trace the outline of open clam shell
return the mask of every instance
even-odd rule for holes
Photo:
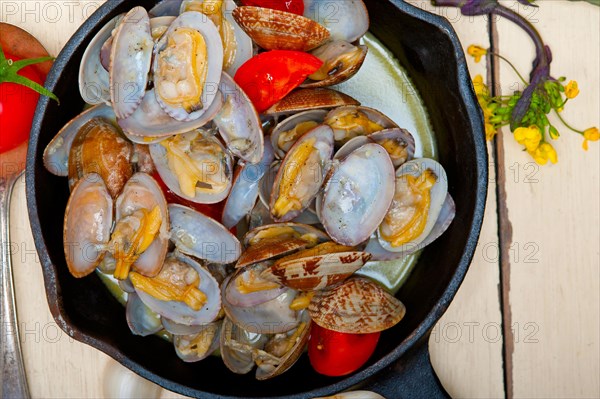
[[[234,76],[238,69],[242,65],[252,57],[254,52],[254,44],[248,35],[239,25],[233,16],[233,11],[237,6],[233,0],[224,0],[223,13],[225,18],[233,28],[235,43],[235,56],[232,62],[225,70],[230,76]]]
[[[276,335],[270,337],[270,339],[265,345],[263,349],[256,350],[255,355],[255,361],[258,365],[255,376],[257,380],[265,380],[279,376],[293,366],[303,353],[310,334],[310,325],[311,321],[307,312],[303,312],[301,322],[296,329],[289,331],[283,336]],[[292,346],[282,355],[273,352],[273,350],[279,350],[279,348],[289,346],[289,339],[295,340]]]
[[[328,289],[317,291],[312,299],[308,308],[311,319],[320,326],[337,332],[357,334],[366,334],[385,330],[394,326],[404,317],[406,310],[403,304],[378,284],[366,278],[356,276]]]
[[[294,90],[288,95],[262,113],[269,116],[277,116],[286,115],[309,110],[320,109],[329,109],[337,107],[354,105],[353,106],[360,105],[360,102],[348,95],[332,89],[326,88],[309,88],[305,89],[298,89]]]
[[[315,244],[328,241],[329,237],[322,231],[312,226],[293,222],[287,222],[260,226],[249,231],[243,238],[243,242],[246,249],[242,254],[236,266],[238,268],[288,254]]]
[[[224,318],[220,340],[220,351],[222,360],[228,369],[237,374],[247,374],[253,369],[255,365],[253,357],[255,350],[263,348],[268,339],[265,335],[248,332],[235,324],[227,317]]]
[[[191,131],[202,127],[212,120],[222,107],[223,101],[221,93],[217,92],[215,98],[210,106],[200,118],[194,120],[183,122],[174,119],[163,110],[157,101],[154,88],[146,92],[140,105],[132,115],[125,119],[119,119],[118,124],[133,142],[148,144],[156,140],[160,141],[166,137]]]
[[[126,317],[129,328],[134,335],[145,336],[155,334],[163,328],[160,316],[145,305],[136,293],[130,293],[128,296],[126,308]]]
[[[299,322],[298,312],[289,308],[296,296],[297,291],[288,288],[280,295],[274,299],[265,302],[255,306],[245,307],[235,306],[229,303],[225,294],[227,286],[232,282],[231,276],[226,279],[222,285],[221,293],[223,308],[227,316],[231,321],[244,330],[254,333],[261,334],[276,334],[288,331],[295,328]]]
[[[261,273],[261,277],[265,279],[275,281],[285,286],[298,290],[306,291],[319,290],[335,284],[347,278],[362,267],[371,257],[369,253],[358,251],[348,251],[344,252],[327,254],[317,254],[287,261],[277,261]]]
[[[110,232],[113,221],[113,201],[103,180],[98,174],[92,173],[83,177],[74,187],[68,202],[64,219],[63,240],[66,262],[71,274],[77,278],[85,276],[93,272],[96,267],[102,260],[105,252],[104,248],[110,239]]]
[[[422,249],[433,242],[443,234],[447,230],[454,218],[456,211],[455,203],[450,195],[448,194],[445,201],[437,221],[432,229],[425,239],[418,244],[409,243],[402,246],[402,250],[398,252],[391,252],[382,247],[377,236],[372,236],[365,249],[373,255],[372,260],[377,261],[386,261],[398,259],[412,254]]]
[[[164,16],[160,17],[156,17],[150,18],[150,22],[151,34],[155,43],[158,42],[163,35],[168,29],[168,28],[176,18],[173,16]]]
[[[153,71],[154,75],[156,100],[166,113],[178,121],[190,121],[200,118],[209,109],[217,94],[223,65],[223,46],[219,32],[213,22],[203,14],[193,11],[182,13],[170,26],[159,42],[155,45]],[[186,110],[182,105],[173,105],[164,100],[160,94],[160,89],[162,84],[160,66],[160,54],[167,49],[169,38],[173,33],[182,28],[195,30],[203,36],[206,44],[207,72],[202,87],[202,93],[200,98],[201,106],[196,106],[191,110]]]
[[[228,74],[224,73],[221,76],[220,91],[225,96],[224,104],[220,111],[213,120],[214,124],[218,127],[221,136],[227,145],[228,149],[236,156],[250,163],[256,164],[261,160],[264,150],[264,142],[262,125],[257,112],[248,96],[235,82]]]
[[[170,261],[175,261],[180,262],[196,270],[200,278],[197,288],[205,294],[207,300],[200,310],[196,311],[192,309],[183,302],[179,301],[163,301],[153,297],[145,292],[136,288],[136,292],[144,303],[149,308],[160,315],[171,320],[176,323],[188,325],[201,325],[213,322],[217,317],[221,309],[221,301],[219,293],[219,284],[211,274],[200,264],[191,258],[176,252],[170,255]]]
[[[329,39],[329,31],[318,23],[310,19],[293,13],[260,7],[242,6],[234,9],[232,15],[241,27],[257,45],[266,50],[284,50],[309,51],[319,46]]]
[[[110,98],[117,118],[122,119],[126,118],[134,112],[142,101],[146,89],[154,45],[153,39],[151,34],[149,16],[143,7],[137,6],[128,12],[119,25],[113,39],[110,60]]]
[[[131,160],[133,153],[133,145],[123,138],[116,126],[107,119],[100,117],[94,117],[84,125],[80,129],[72,143],[69,155],[69,183],[71,187],[82,177],[87,174],[93,172],[100,174],[105,182],[112,197],[116,198],[121,192],[125,184],[133,174],[133,166]]]
[[[171,239],[180,251],[194,257],[218,264],[227,264],[235,262],[240,257],[241,251],[241,246],[237,238],[227,230],[224,226],[212,219],[198,212],[184,206],[175,204],[169,205],[169,211],[171,223]]]
[[[394,246],[382,237],[381,231],[378,231],[379,242],[381,246],[390,252],[400,252],[417,247],[428,237],[438,220],[448,195],[448,182],[445,170],[438,162],[430,159],[423,158],[410,161],[402,165],[396,172],[396,188],[394,198],[395,199],[386,216],[391,218],[395,215],[400,215],[404,214],[402,209],[405,205],[401,198],[403,185],[398,184],[398,179],[405,175],[410,175],[416,178],[420,176],[427,171],[431,171],[435,176],[435,182],[429,191],[430,199],[425,226],[419,236],[413,239],[409,242],[399,246]],[[386,221],[379,228],[381,229],[386,228]]]
[[[304,0],[305,9],[304,16],[313,20],[319,23],[329,30],[330,34],[332,40],[344,40],[351,43],[362,37],[368,31],[370,23],[368,12],[366,7],[362,0],[347,0],[331,2],[331,0]]]
[[[161,317],[161,322],[164,329],[168,332],[174,335],[193,335],[197,334],[205,328],[205,325],[188,325],[177,323],[165,317]]]
[[[330,111],[326,117],[324,123],[332,127],[336,144],[342,145],[352,138],[362,135],[368,135],[385,129],[398,128],[398,125],[388,117],[379,111],[365,106],[346,106],[336,108]]]
[[[68,169],[69,155],[73,141],[79,132],[81,128],[94,118],[104,118],[114,123],[116,117],[113,110],[110,106],[103,104],[99,104],[83,112],[72,119],[61,129],[44,150],[43,159],[44,165],[49,172],[57,176],[65,177],[68,176]]]
[[[313,74],[309,76],[308,80],[299,87],[305,88],[326,87],[341,83],[351,78],[359,71],[367,56],[368,47],[364,45],[355,46],[343,40],[336,40],[327,43],[320,47],[312,51],[312,54],[323,61],[323,64],[319,70]]]
[[[276,160],[270,166],[265,174],[262,178],[259,183],[259,198],[261,203],[268,209],[272,191],[275,181],[282,161]]]
[[[355,246],[367,240],[377,228],[383,219],[392,201],[394,194],[394,169],[388,153],[379,144],[370,143],[362,146],[346,157],[329,175],[323,192],[323,196],[319,203],[320,207],[319,216],[327,232],[333,240],[344,245]]]
[[[325,125],[320,125],[300,137],[286,155],[277,174],[271,195],[269,207],[274,220],[278,222],[287,222],[299,215],[309,206],[319,191],[326,175],[333,152],[333,132],[331,128]],[[310,152],[308,156],[304,156],[306,150]]]
[[[84,52],[80,65],[79,76],[79,88],[81,96],[86,103],[94,105],[96,104],[109,103],[111,99],[110,92],[108,68],[103,65],[102,54],[103,48],[108,40],[112,44],[111,36],[114,30],[123,17],[122,13],[110,20],[94,37]],[[110,62],[110,54],[107,61]],[[104,56],[105,60],[108,57]]]
[[[124,217],[132,214],[139,209],[151,210],[158,205],[161,212],[162,222],[156,237],[150,246],[146,249],[132,266],[133,269],[146,276],[152,277],[159,273],[167,253],[168,247],[169,216],[167,206],[167,202],[160,187],[152,177],[144,173],[138,172],[126,183],[122,193],[116,201],[116,219],[117,221]]]
[[[300,137],[309,130],[320,124],[322,124],[327,113],[325,110],[309,110],[291,116],[285,119],[276,125],[271,134],[271,143],[276,154],[280,159],[284,158],[286,154],[296,141]]]
[[[244,281],[248,281],[259,276],[262,272],[270,266],[270,262],[262,262],[237,270],[232,276],[229,284],[225,289],[224,294],[227,302],[233,306],[242,307],[251,307],[259,305],[274,299],[278,297],[286,291],[286,287],[279,287],[271,289],[262,290],[246,293],[240,292],[236,284],[236,280],[239,278],[244,279]]]
[[[165,185],[176,194],[181,197],[197,203],[211,204],[220,202],[226,198],[231,190],[233,178],[233,160],[219,140],[202,132],[190,132],[183,135],[179,135],[162,142],[150,145],[150,152],[156,168]],[[185,168],[179,170],[173,160],[181,161],[181,165],[193,164],[196,169],[195,171],[189,171]],[[192,188],[183,185],[189,183],[186,179],[193,177],[201,179]],[[180,174],[190,172],[193,176],[180,176]],[[173,159],[168,158],[171,154]],[[173,151],[170,155],[171,148]]]
[[[231,228],[239,223],[244,217],[250,213],[256,202],[259,194],[259,184],[274,158],[274,154],[269,140],[265,144],[265,149],[260,163],[256,164],[248,164],[238,165],[234,174],[232,188],[226,200],[223,210],[222,219],[224,226]]]
[[[218,321],[204,325],[203,326],[198,333],[185,335],[174,335],[173,342],[177,355],[185,362],[195,362],[203,360],[219,348],[221,330],[222,326],[222,321]]]
[[[376,132],[368,136],[373,141],[383,146],[388,152],[395,168],[399,167],[406,162],[411,160],[414,158],[415,150],[415,142],[414,138],[410,132],[404,129],[398,128],[391,128]]]

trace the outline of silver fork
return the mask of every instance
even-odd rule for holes
[[[5,177],[0,176],[0,259],[1,263],[0,276],[1,283],[0,288],[0,298],[1,302],[0,315],[0,345],[2,352],[0,359],[0,368],[2,372],[2,382],[0,386],[0,398],[13,399],[30,398],[20,342],[12,267],[10,249],[10,241],[9,218],[11,194],[15,183],[24,171],[20,168],[14,171],[8,171]]]

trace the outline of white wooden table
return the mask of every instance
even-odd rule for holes
[[[538,168],[505,129],[490,146],[490,182],[487,208],[479,246],[469,272],[452,305],[436,327],[430,341],[433,364],[443,384],[454,398],[599,398],[600,391],[600,144],[591,142],[588,153],[581,150],[581,137],[565,132],[555,146],[559,154],[559,164]],[[16,188],[13,199],[11,234],[19,249],[13,254],[24,355],[32,394],[37,398],[94,398],[106,396],[102,382],[106,367],[121,367],[100,352],[73,340],[54,324],[45,298],[42,275],[27,217],[23,181]],[[565,116],[580,127],[598,126],[600,111],[600,9],[589,4],[555,0],[541,2],[537,11],[509,0],[505,4],[519,9],[539,30],[554,52],[553,72],[556,76],[565,75],[580,82],[581,94],[565,111]],[[0,0],[0,20],[20,26],[36,36],[51,54],[56,55],[75,30],[103,1],[99,0],[21,1]],[[534,50],[525,35],[507,21],[499,20],[490,26],[484,17],[463,17],[454,9],[436,9],[426,0],[410,0],[415,5],[445,16],[452,22],[465,48],[473,43],[488,47],[492,36],[494,46],[527,74]],[[516,78],[504,63],[491,78],[507,94]],[[476,64],[469,60],[470,72],[487,75],[485,62]],[[165,390],[162,397],[178,397]]]

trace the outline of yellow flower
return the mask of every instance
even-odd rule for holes
[[[486,122],[485,125],[485,129],[486,139],[489,141],[491,141],[494,137],[496,133],[496,129],[494,128],[493,124]]]
[[[533,151],[529,151],[529,153],[534,159],[538,164],[543,165],[547,164],[548,161],[553,162],[551,163],[556,164],[558,160],[558,157],[556,152],[552,145],[548,143],[543,143]]]
[[[578,96],[580,92],[578,87],[578,83],[575,81],[571,80],[565,87],[565,94],[568,99],[573,99]]]
[[[583,147],[583,149],[587,151],[588,149],[588,141],[596,141],[600,140],[600,132],[598,128],[596,127],[591,127],[593,128],[586,129],[583,134],[584,138]]]
[[[470,45],[467,50],[467,53],[473,57],[476,63],[480,62],[482,57],[483,56],[487,54],[487,49],[484,48],[480,46],[474,45]]]
[[[514,137],[516,141],[520,144],[525,146],[528,152],[532,153],[537,149],[541,141],[542,137],[541,132],[537,126],[533,125],[527,128],[523,127],[517,128],[514,132]]]
[[[475,92],[477,96],[477,97],[484,96],[488,96],[489,93],[487,87],[483,81],[483,77],[479,74],[473,78],[473,84]]]

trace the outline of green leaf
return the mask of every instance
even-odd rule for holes
[[[11,74],[7,77],[7,81],[13,83],[21,85],[29,88],[37,92],[42,95],[46,96],[60,103],[58,98],[53,93],[37,83],[22,76],[15,74]]]
[[[12,68],[13,68],[15,72],[27,66],[36,64],[48,61],[53,61],[55,57],[39,57],[41,58],[29,59],[25,59],[13,62],[12,64]]]
[[[600,6],[600,0],[569,0],[572,1],[585,1],[591,4],[598,6]]]

